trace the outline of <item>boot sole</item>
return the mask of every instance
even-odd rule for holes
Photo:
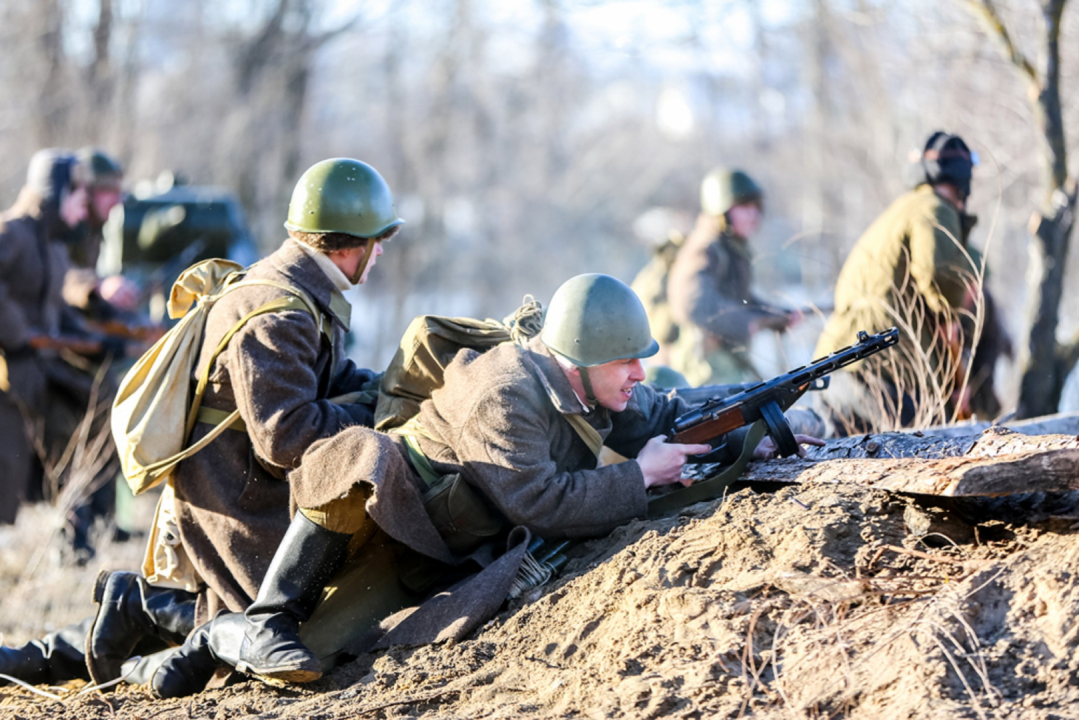
[[[301,670],[303,669],[291,670],[283,670],[263,673],[253,669],[249,671],[254,674],[258,679],[268,684],[280,687],[292,683],[307,683],[320,679],[323,675],[322,671]]]

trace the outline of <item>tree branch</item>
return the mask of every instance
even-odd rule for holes
[[[985,24],[990,34],[996,37],[1001,46],[1001,52],[1012,64],[1022,72],[1035,87],[1040,87],[1041,81],[1034,66],[1016,46],[1008,30],[994,5],[992,0],[967,0],[967,4],[971,12]]]

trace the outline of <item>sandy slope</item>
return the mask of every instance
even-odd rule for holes
[[[1079,557],[1072,496],[1033,496],[1005,502],[968,501],[944,510],[884,492],[816,485],[790,487],[771,493],[744,489],[719,502],[694,506],[676,518],[632,524],[578,548],[562,577],[512,606],[469,639],[454,646],[401,649],[356,660],[309,687],[278,690],[250,680],[179,701],[155,701],[141,688],[59,702],[33,698],[23,690],[5,689],[0,705],[4,718],[191,718],[514,717],[682,717],[1062,718],[1079,716],[1079,661],[1072,660],[1079,637],[1079,587],[1074,570]],[[958,546],[938,535],[920,539],[907,530],[929,515],[953,517],[949,529]]]

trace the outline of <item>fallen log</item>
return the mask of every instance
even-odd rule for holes
[[[807,458],[793,458],[750,463],[740,479],[745,482],[792,483],[842,483],[897,492],[942,496],[996,496],[1034,492],[1055,492],[1079,489],[1079,440],[1073,435],[1027,435],[994,426],[980,435],[954,438],[927,437],[914,434],[893,433],[830,441],[826,447],[812,449]],[[715,470],[701,466],[694,476],[703,479],[714,475]]]
[[[922,430],[923,435],[938,437],[954,437],[974,435],[982,432],[991,427],[1002,427],[1027,435],[1067,434],[1074,435],[1079,435],[1079,413],[1061,413],[1057,414],[1023,420],[1007,421],[993,425],[987,422],[969,422],[929,428]]]

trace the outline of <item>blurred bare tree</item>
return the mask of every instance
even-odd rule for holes
[[[1044,0],[1054,31],[1014,0],[964,0],[997,11],[1013,48],[1045,47],[1021,74],[986,42],[984,29],[963,4],[913,0],[812,0],[784,5],[757,0],[628,2],[624,0],[370,0],[350,4],[326,0],[35,0],[0,0],[5,57],[0,66],[0,191],[13,200],[31,153],[40,145],[100,144],[121,156],[133,181],[175,168],[197,183],[225,185],[238,192],[263,251],[278,244],[290,188],[305,165],[326,156],[358,156],[382,170],[394,189],[407,224],[366,287],[354,294],[358,359],[373,366],[386,361],[410,316],[424,312],[502,317],[529,291],[542,300],[569,274],[599,270],[630,280],[650,253],[632,234],[633,220],[655,205],[695,215],[700,178],[714,165],[743,166],[766,190],[766,222],[755,244],[759,290],[777,301],[827,303],[839,266],[861,231],[909,184],[907,152],[941,127],[961,134],[989,161],[977,169],[972,203],[983,219],[974,236],[989,258],[988,283],[1012,332],[1023,323],[1019,307],[1032,298],[1059,310],[1059,333],[1079,332],[1079,289],[1062,280],[1079,261],[1065,257],[1066,235],[1053,190],[1067,187],[1063,128],[1079,121],[1079,105],[1059,101],[1074,96],[1079,60],[1065,51],[1079,34],[1076,18],[1063,12],[1064,0]],[[1040,204],[1045,281],[1025,286],[1027,217]],[[1048,105],[1023,101],[1023,90],[1057,83],[1058,140],[1044,142]],[[1044,361],[1056,330],[1039,320],[1030,357]],[[814,339],[805,337],[789,362],[806,360]],[[1058,390],[1067,362],[1057,365],[1052,386]],[[1019,378],[1001,396],[1014,403]]]
[[[1020,357],[1021,380],[1017,411],[1018,417],[1034,417],[1057,411],[1065,380],[1079,359],[1079,334],[1069,343],[1058,343],[1057,332],[1070,238],[1075,219],[1077,193],[1076,178],[1068,174],[1067,147],[1061,88],[1061,29],[1066,0],[1043,0],[1040,4],[1044,27],[1037,59],[1032,61],[1018,46],[1003,17],[992,0],[967,0],[971,9],[984,23],[1003,54],[1014,66],[1026,83],[1035,121],[1043,200],[1031,219],[1030,228],[1033,235],[1027,272],[1029,289],[1027,318],[1029,335]]]

